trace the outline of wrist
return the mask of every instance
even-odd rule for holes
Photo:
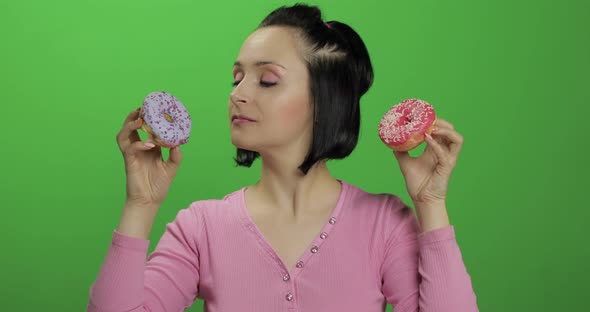
[[[423,202],[418,201],[414,201],[414,206],[416,207],[417,211],[418,209],[423,210],[439,210],[446,209],[446,201],[444,200],[434,200],[430,201],[421,201]]]
[[[125,201],[124,205],[124,209],[129,210],[147,211],[151,211],[158,210],[160,206],[160,204],[152,202],[144,201],[136,201],[130,200],[132,201]]]
[[[423,233],[445,227],[450,225],[450,221],[448,215],[446,207],[446,203],[442,202],[431,202],[427,203],[415,203],[416,211],[422,234]]]
[[[148,239],[159,207],[155,205],[143,206],[126,204],[122,212],[122,215],[117,230],[120,233],[130,236],[144,239]]]

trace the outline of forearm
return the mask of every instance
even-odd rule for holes
[[[148,239],[159,207],[155,205],[148,205],[148,206],[129,204],[125,204],[120,221],[116,232],[129,236],[144,239]]]
[[[423,233],[437,229],[445,227],[450,225],[450,223],[447,211],[445,202],[439,202],[435,203],[415,203],[415,206],[418,219],[422,232]]]
[[[125,311],[134,312],[145,311],[143,303],[146,303],[144,289],[144,278],[146,262],[146,257],[150,241],[119,234],[113,231],[111,243],[97,277],[90,289],[87,311],[90,312],[113,311]]]
[[[426,232],[419,238],[419,253],[418,270],[421,276],[419,288],[420,299],[418,301],[419,311],[428,312],[454,312],[458,311],[473,312],[478,312],[477,298],[473,288],[471,278],[463,261],[462,254],[455,237],[454,227],[449,226]]]

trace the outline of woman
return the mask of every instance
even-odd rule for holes
[[[145,260],[152,223],[182,160],[180,148],[171,148],[169,161],[163,161],[160,149],[140,141],[136,131],[140,125],[137,110],[130,113],[117,139],[125,160],[127,175],[127,199],[120,222],[98,277],[90,290],[89,311],[178,311],[191,306],[196,297],[205,300],[206,311],[384,311],[386,303],[391,303],[397,311],[477,311],[476,299],[446,212],[445,200],[448,182],[462,144],[462,138],[449,123],[441,119],[423,154],[416,158],[404,153],[395,153],[418,216],[395,195],[368,193],[331,175],[325,163],[328,159],[342,159],[349,155],[357,143],[360,121],[359,99],[373,83],[373,70],[366,47],[354,29],[340,22],[324,22],[317,7],[296,5],[277,9],[269,14],[243,44],[233,68],[234,88],[230,95],[228,111],[232,142],[237,148],[236,164],[249,167],[258,157],[262,162],[261,177],[257,183],[229,194],[222,199],[197,201],[179,212],[174,221],[169,223],[154,252]]]

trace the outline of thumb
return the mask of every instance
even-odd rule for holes
[[[178,167],[180,164],[182,160],[182,154],[180,150],[180,146],[176,146],[172,148],[170,148],[170,150],[168,162],[169,163],[173,164]]]
[[[412,158],[407,151],[405,152],[397,151],[393,151],[393,153],[397,160],[400,166],[400,167],[404,167],[411,159]]]
[[[397,159],[399,168],[403,176],[406,176],[406,171],[408,170],[410,162],[411,161],[413,157],[411,157],[407,151],[403,152],[399,151],[393,151],[393,153]]]

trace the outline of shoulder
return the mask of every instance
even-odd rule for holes
[[[229,226],[233,226],[240,216],[239,204],[243,188],[231,192],[225,195],[221,198],[212,198],[192,201],[188,206],[183,208],[178,211],[175,217],[167,226],[176,226],[187,229],[196,229],[197,237],[205,236],[208,231],[223,230]]]
[[[360,207],[364,210],[369,210],[382,213],[406,213],[411,207],[402,200],[398,195],[390,193],[383,193],[367,191],[358,186],[352,184],[348,184],[349,199],[356,207]]]
[[[192,201],[188,207],[184,209],[197,216],[223,214],[236,210],[234,209],[239,205],[242,198],[242,193],[245,188],[240,188],[240,189],[232,191],[228,193],[220,198],[214,198],[204,199]]]
[[[402,200],[400,196],[392,193],[384,193],[367,191],[360,187],[350,184],[348,186],[349,191],[348,200],[350,208],[356,219],[370,219],[372,225],[380,224],[386,232],[394,232],[398,229],[400,225],[413,223],[416,219],[412,207]]]

